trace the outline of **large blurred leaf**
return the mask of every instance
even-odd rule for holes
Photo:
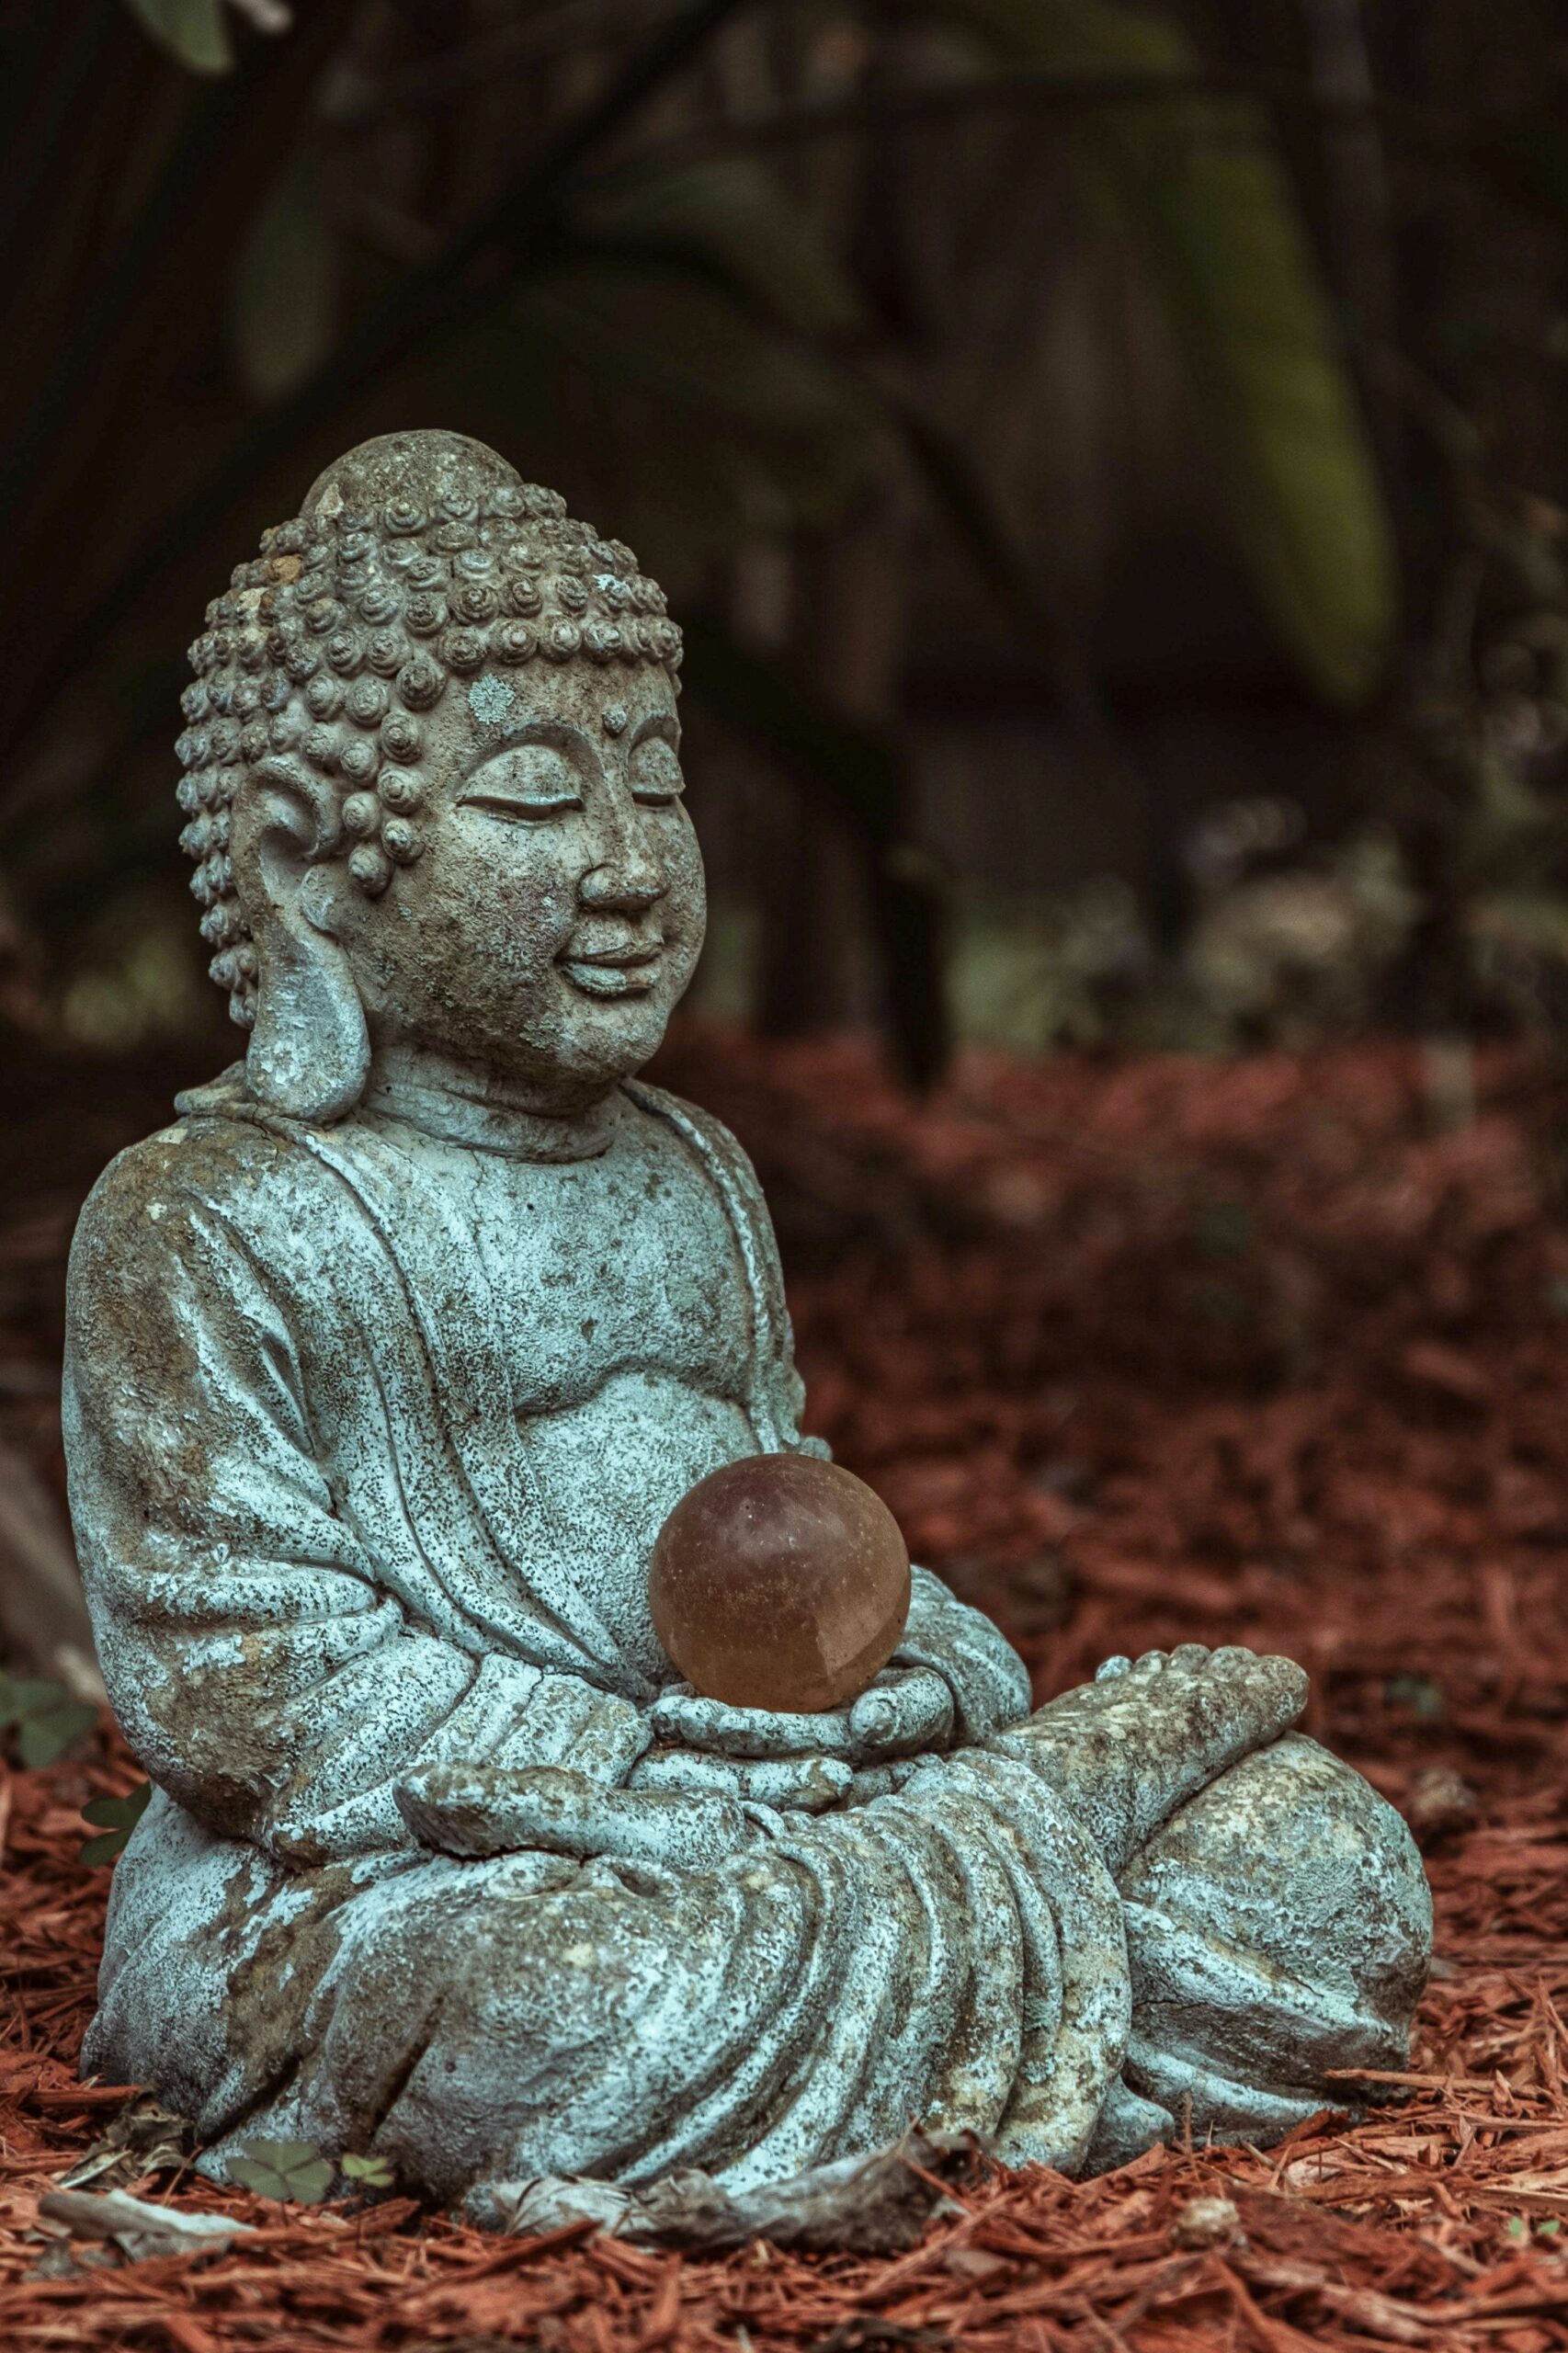
[[[601,186],[583,207],[584,226],[628,249],[708,261],[801,334],[829,338],[853,332],[862,322],[862,309],[852,283],[801,208],[765,168],[744,160],[699,165]]]
[[[1290,188],[1262,113],[1245,97],[1183,92],[1164,104],[1095,105],[1073,136],[1074,152],[1136,227],[1156,264],[1194,377],[1241,547],[1283,634],[1319,688],[1337,700],[1354,700],[1374,683],[1393,631],[1396,589],[1391,533],[1365,427]],[[1102,0],[936,0],[940,12],[980,36],[994,53],[1089,77],[1125,74],[1186,81],[1199,66],[1183,32],[1164,18]]]
[[[540,478],[583,484],[621,518],[626,536],[659,546],[661,566],[678,574],[752,532],[779,532],[825,515],[846,495],[863,467],[876,421],[874,402],[828,358],[727,290],[706,267],[606,248],[562,261],[516,286],[483,333],[463,337],[461,381],[479,369],[502,380],[509,434]]]
[[[842,499],[860,470],[876,421],[876,401],[835,353],[861,323],[855,289],[804,213],[766,169],[744,160],[651,173],[612,174],[587,190],[574,209],[571,260],[544,269],[515,300],[559,374],[592,382],[554,416],[557,427],[592,438],[634,508],[657,510],[636,527],[659,541],[663,561],[691,559],[750,534],[821,519]]]
[[[867,406],[833,369],[792,340],[772,334],[705,281],[670,265],[654,267],[607,256],[563,268],[520,290],[517,300],[530,318],[546,319],[564,347],[591,355],[608,384],[615,380],[655,403],[705,415],[715,434],[761,440],[815,453],[852,428]]]
[[[303,149],[285,163],[256,216],[238,258],[230,323],[230,341],[238,376],[246,392],[259,401],[279,398],[305,380],[324,358],[334,337],[337,252],[324,206],[319,157],[312,149]]]
[[[1560,117],[1548,107],[1500,118],[1482,117],[1471,131],[1471,153],[1494,187],[1506,198],[1540,210],[1560,224],[1568,215],[1568,134]]]
[[[153,38],[191,71],[205,74],[223,74],[233,68],[233,53],[221,0],[125,0],[129,9]]]
[[[513,450],[536,479],[556,482],[634,541],[656,546],[667,585],[754,534],[781,534],[826,517],[855,485],[883,422],[879,400],[835,349],[859,324],[853,289],[808,221],[763,169],[728,165],[603,175],[536,225],[513,274],[483,314],[426,343],[411,378],[420,404]]]

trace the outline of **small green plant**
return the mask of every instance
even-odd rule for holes
[[[133,1827],[145,1811],[152,1793],[151,1781],[145,1781],[123,1796],[95,1799],[83,1807],[83,1818],[101,1834],[85,1842],[79,1851],[79,1862],[92,1869],[111,1862],[123,1849]]]
[[[1416,1672],[1400,1672],[1388,1678],[1384,1687],[1385,1700],[1389,1705],[1406,1709],[1419,1720],[1432,1722],[1441,1719],[1445,1712],[1445,1697],[1440,1686],[1430,1677]]]
[[[22,1768],[34,1770],[54,1764],[93,1728],[98,1719],[96,1706],[73,1699],[66,1687],[53,1680],[29,1679],[0,1675],[0,1731],[12,1733]]]
[[[391,2160],[380,2155],[358,2155],[348,2152],[340,2159],[340,2169],[347,2181],[364,2188],[387,2189],[393,2186],[395,2177]]]
[[[333,2182],[333,2165],[310,2143],[255,2137],[242,2144],[243,2153],[229,2161],[229,2171],[235,2181],[263,2197],[278,2200],[315,2204],[324,2198]]]

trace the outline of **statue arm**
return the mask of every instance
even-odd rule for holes
[[[569,1763],[608,1784],[621,1782],[650,1739],[642,1711],[569,1674],[545,1673],[512,1657],[475,1654],[412,1621],[378,1576],[372,1537],[340,1515],[314,1440],[285,1304],[219,1212],[120,1163],[87,1205],[74,1251],[69,1295],[65,1416],[74,1518],[106,1683],[129,1742],[152,1777],[202,1822],[299,1864],[410,1843],[393,1788],[410,1773],[458,1761],[524,1767]]]

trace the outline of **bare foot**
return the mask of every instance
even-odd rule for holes
[[[1029,1761],[1095,1837],[1114,1871],[1119,1871],[1146,1838],[1183,1803],[1232,1764],[1279,1736],[1301,1714],[1307,1696],[1307,1677],[1293,1661],[1232,1647],[1212,1651],[1185,1644],[1169,1654],[1153,1652],[1132,1664],[1122,1658],[1106,1661],[1094,1682],[1069,1691],[985,1746]]]

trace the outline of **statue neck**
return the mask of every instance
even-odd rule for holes
[[[571,1162],[599,1156],[608,1148],[619,1122],[621,1101],[619,1089],[612,1082],[585,1102],[565,1109],[542,1106],[537,1086],[496,1074],[428,1049],[405,1043],[387,1043],[375,1051],[360,1108],[374,1115],[395,1120],[443,1140],[539,1162]]]

